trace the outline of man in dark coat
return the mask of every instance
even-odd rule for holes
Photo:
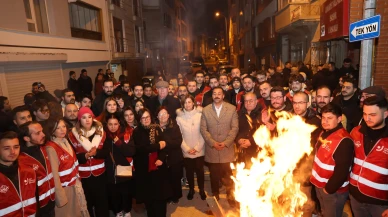
[[[105,99],[106,99],[111,96],[112,96],[114,88],[114,85],[112,80],[105,80],[103,84],[103,92],[98,95],[93,102],[92,106],[92,110],[93,112],[96,117],[100,115],[102,113],[104,105]]]
[[[32,85],[32,91],[35,97],[35,100],[45,100],[47,102],[54,101],[52,102],[57,102],[56,98],[49,93],[45,88],[45,85],[43,83],[39,82],[34,82]]]
[[[335,71],[330,71],[329,69],[325,68],[321,69],[323,70],[317,72],[313,77],[312,85],[314,90],[321,86],[326,86],[330,88],[331,92],[333,92],[336,87],[339,80],[339,77],[337,80],[337,74],[336,76]]]
[[[238,113],[239,125],[239,130],[235,140],[237,145],[238,151],[238,162],[244,162],[246,168],[250,168],[252,163],[250,158],[256,158],[258,153],[259,149],[254,139],[253,140],[253,135],[260,126],[262,122],[261,121],[261,112],[262,110],[258,104],[257,96],[253,92],[249,92],[244,95],[244,104],[242,108]]]
[[[67,88],[73,91],[77,100],[81,97],[79,86],[78,82],[76,78],[76,72],[74,71],[70,71],[69,73],[69,77],[70,77],[67,83]]]
[[[87,75],[87,70],[82,68],[80,77],[78,79],[78,83],[80,90],[81,94],[86,95],[92,95],[93,85],[91,78]]]
[[[276,70],[272,67],[269,67],[271,68],[267,68],[269,69],[267,70],[270,76],[267,80],[268,80],[268,81],[271,85],[272,86],[283,86],[283,80],[284,82],[283,76],[280,72],[274,71]]]
[[[180,108],[181,106],[180,102],[177,98],[168,95],[168,86],[169,86],[168,82],[164,81],[160,81],[156,84],[157,92],[158,90],[158,95],[146,101],[146,106],[150,111],[154,119],[157,115],[157,110],[162,106],[166,107],[171,118],[175,120],[176,118],[176,109]]]
[[[291,72],[292,64],[290,62],[286,62],[285,65],[285,67],[282,72],[283,76],[283,87],[288,87],[289,78],[291,74]]]

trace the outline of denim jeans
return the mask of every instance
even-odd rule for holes
[[[346,201],[348,197],[349,192],[339,193],[337,192],[333,194],[326,194],[323,190],[323,188],[315,188],[317,196],[321,206],[321,212],[322,210],[323,217],[342,217],[344,206]]]
[[[388,209],[388,206],[379,205],[362,203],[358,202],[355,198],[350,195],[350,199],[352,211],[353,211],[354,217],[381,217],[383,212]]]

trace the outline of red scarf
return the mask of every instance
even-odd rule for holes
[[[123,131],[122,133],[120,128],[115,132],[110,132],[107,128],[105,131],[107,135],[108,138],[112,139],[113,143],[117,146],[121,146],[122,144],[127,143],[130,141],[130,137],[132,133],[133,129],[131,130],[127,128],[126,128],[124,132]],[[132,163],[133,159],[130,157],[126,157],[127,161],[130,163]],[[134,171],[134,166],[133,169]]]

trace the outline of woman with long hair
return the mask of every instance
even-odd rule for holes
[[[189,192],[187,196],[187,200],[192,200],[195,193],[194,188],[194,172],[196,173],[197,181],[199,189],[199,193],[202,200],[206,200],[206,194],[204,190],[204,160],[205,148],[204,144],[205,142],[200,132],[200,127],[202,111],[202,107],[196,105],[194,97],[190,95],[183,97],[181,102],[182,108],[177,110],[177,116],[176,120],[182,134],[183,140],[181,144],[181,148],[183,153],[184,159],[184,164],[186,172],[186,176],[189,184]]]
[[[161,131],[158,125],[152,123],[151,112],[147,109],[140,109],[138,115],[139,126],[135,128],[133,135],[136,149],[136,154],[134,157],[134,164],[136,172],[136,198],[137,202],[144,202],[146,207],[148,217],[159,217],[166,216],[167,206],[167,199],[171,197],[171,190],[168,178],[168,171],[166,163],[166,153],[164,149],[166,147],[166,143],[161,139]]]
[[[182,196],[182,191],[181,180],[183,176],[183,157],[181,147],[182,139],[182,135],[180,131],[179,127],[174,119],[170,119],[170,117],[166,107],[161,106],[158,111],[157,120],[161,129],[163,139],[166,143],[167,163],[169,179],[172,191],[172,195],[169,199],[169,203],[175,204],[179,202],[179,200]]]
[[[138,99],[135,103],[134,108],[137,114],[140,112],[138,111],[145,108],[144,103],[143,101],[139,100]]]
[[[115,98],[117,105],[117,111],[122,112],[126,106],[125,103],[124,96],[121,94],[115,94],[114,98]]]
[[[91,108],[91,107],[93,100],[92,96],[86,94],[80,98],[80,107],[87,107]]]
[[[86,201],[82,185],[78,176],[78,169],[79,169],[77,157],[72,147],[67,139],[67,128],[64,120],[60,118],[55,120],[48,121],[44,128],[44,132],[48,140],[46,144],[46,149],[51,167],[55,186],[55,203],[56,201],[55,214],[56,217],[89,217]]]
[[[131,178],[132,177],[116,176],[116,165],[127,166],[132,166],[133,162],[132,158],[135,153],[135,147],[131,132],[128,131],[125,126],[120,124],[120,119],[116,114],[111,114],[106,117],[107,126],[106,124],[105,131],[107,135],[103,147],[108,149],[111,155],[105,159],[106,171],[108,183],[109,204],[116,217],[129,217],[131,216],[130,212],[132,208],[132,196],[131,189],[133,184]]]
[[[101,123],[95,120],[93,120],[94,116],[93,112],[87,107],[82,107],[78,113],[78,121],[76,125],[69,133],[69,139],[75,150],[79,163],[79,173],[87,202],[88,209],[91,216],[102,217],[109,216],[109,212],[108,205],[106,187],[105,165],[104,160],[109,154],[106,149],[103,149],[104,142],[106,138],[106,134],[104,131]]]
[[[104,125],[106,124],[105,122],[106,118],[109,114],[113,114],[117,112],[118,110],[118,103],[117,103],[115,98],[113,97],[109,97],[105,99],[103,106],[103,110],[101,114],[97,117],[94,119],[100,122]]]
[[[126,107],[125,107],[123,111],[124,121],[126,128],[128,128],[132,129],[131,132],[132,134],[133,129],[135,129],[137,127],[138,123],[136,119],[136,113],[134,109],[132,107],[128,106]]]

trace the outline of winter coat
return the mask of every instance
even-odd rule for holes
[[[182,152],[185,158],[195,158],[199,157],[204,156],[205,152],[205,148],[204,144],[205,142],[202,136],[200,131],[200,127],[202,112],[202,107],[195,107],[192,111],[188,111],[180,109],[177,110],[177,118],[176,120],[182,134],[183,139],[181,145]],[[194,155],[188,154],[188,150],[189,151],[194,149],[198,152]]]
[[[167,156],[166,157],[167,166],[170,166],[178,164],[183,162],[183,155],[181,149],[182,139],[182,135],[178,126],[175,120],[171,119],[170,119],[168,124],[163,128],[162,129],[161,128],[163,141],[167,142],[166,143],[166,148],[165,146]]]
[[[81,76],[78,79],[78,83],[80,90],[81,93],[85,95],[86,94],[92,95],[93,85],[91,78],[88,76],[85,77]]]

